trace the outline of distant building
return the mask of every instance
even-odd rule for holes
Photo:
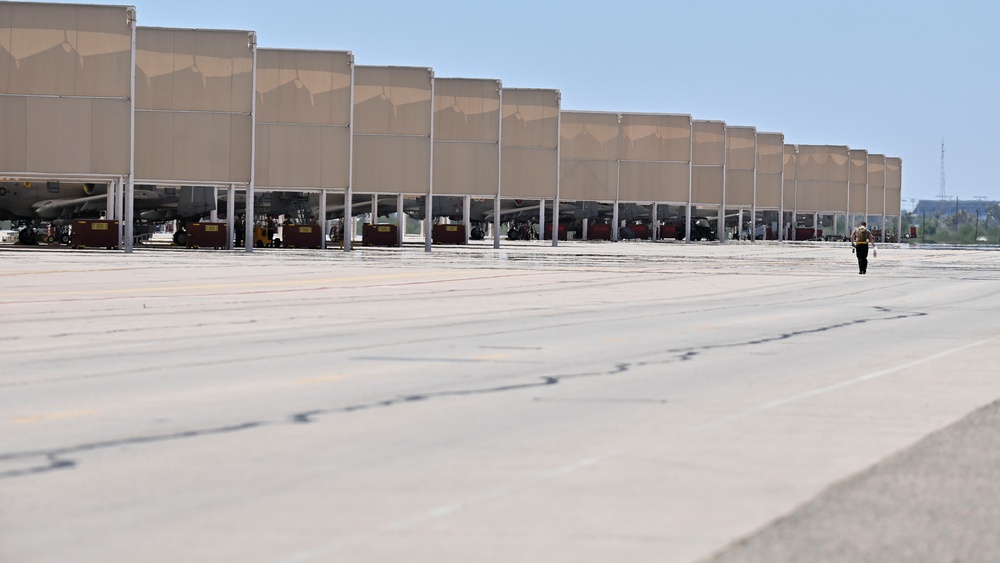
[[[998,202],[994,200],[972,200],[941,199],[937,200],[919,200],[911,213],[918,216],[925,214],[931,216],[938,214],[942,217],[947,217],[957,214],[959,210],[963,210],[970,215],[975,215],[983,212],[988,208],[997,204]]]

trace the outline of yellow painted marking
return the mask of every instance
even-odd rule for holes
[[[347,376],[340,374],[335,375],[327,376],[298,380],[295,384],[302,385],[310,385],[323,383],[342,380],[346,378]]]
[[[10,423],[17,424],[27,424],[39,422],[44,422],[68,419],[96,415],[99,411],[91,409],[85,410],[67,411],[42,415],[30,415],[12,419]]]

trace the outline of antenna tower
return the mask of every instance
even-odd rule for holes
[[[939,199],[946,199],[947,197],[946,193],[945,178],[945,151],[944,142],[942,138],[941,145],[941,153],[940,176],[940,184]]]

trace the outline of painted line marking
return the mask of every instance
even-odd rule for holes
[[[41,415],[31,415],[15,418],[10,421],[13,424],[28,424],[69,419],[96,415],[100,411],[93,409],[81,410],[67,411]]]
[[[335,381],[339,381],[347,378],[347,376],[342,374],[335,374],[337,375],[324,376],[313,378],[303,379],[296,381],[296,385],[311,385],[331,382]]]
[[[501,360],[509,358],[511,356],[508,354],[493,354],[489,355],[483,355],[472,358],[477,361]]]

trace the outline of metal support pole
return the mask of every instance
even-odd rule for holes
[[[232,183],[228,189],[227,202],[227,231],[229,234],[228,239],[227,249],[232,251],[235,247],[235,242],[234,238],[235,228],[235,206],[236,192],[235,185]]]
[[[130,54],[130,121],[129,125],[130,149],[125,202],[129,210],[128,221],[125,231],[125,235],[127,239],[124,249],[126,253],[132,253],[132,215],[134,208],[135,144],[135,113],[136,105],[135,101],[136,89],[136,28],[137,24],[136,11],[134,7],[127,7],[127,23],[130,28],[131,39]],[[115,199],[120,198],[121,194],[117,194]],[[119,178],[119,187],[123,184]]]
[[[494,210],[493,233],[493,245],[495,249],[500,249],[501,225],[500,211],[501,209],[501,200],[498,194],[494,201]]]
[[[354,141],[355,73],[354,57],[352,53],[349,57],[350,75],[350,106],[351,110],[348,123],[349,135],[348,182],[345,194],[342,227],[343,252],[351,252],[354,233],[353,210],[353,167]]]
[[[328,231],[328,225],[326,209],[327,209],[327,190],[324,189],[320,191],[319,198],[318,223],[321,231],[321,244],[320,248],[323,250],[327,249]]]
[[[619,204],[617,197],[613,207],[612,220],[612,241],[617,242],[619,241],[619,233],[620,215]]]
[[[405,233],[406,231],[407,218],[404,209],[404,194],[397,194],[397,247],[402,247]]]
[[[756,237],[757,213],[757,172],[759,164],[758,159],[759,154],[758,145],[758,136],[755,129],[754,138],[754,149],[755,153],[753,171],[753,191],[751,207],[751,219],[750,223],[751,229],[750,236],[751,244],[755,243]]]
[[[623,115],[619,113],[617,116],[617,147],[615,163],[616,165],[616,190],[613,211],[612,240],[616,242],[620,241],[620,218],[619,214],[620,198],[621,176],[621,157],[622,129]]]
[[[464,235],[465,245],[468,245],[471,235],[471,224],[470,220],[471,210],[471,197],[467,195],[463,199],[463,217],[465,237]]]
[[[434,111],[435,83],[433,70],[429,70],[430,76],[431,95],[430,122],[430,133],[428,137],[429,147],[429,165],[430,171],[427,197],[425,209],[425,252],[432,252],[433,235],[432,230],[433,209],[434,147],[434,124],[435,118]]]
[[[717,232],[717,238],[720,244],[727,244],[729,239],[725,224],[728,182],[728,176],[729,136],[728,131],[724,125],[723,130],[723,146],[724,144],[722,173],[723,177],[722,194],[722,201],[718,215]]]
[[[561,131],[561,111],[557,111],[556,138],[556,171],[555,175],[556,187],[555,197],[553,201],[552,236],[552,246],[557,248],[559,238],[558,234],[559,228],[560,212],[559,208],[560,202],[560,188],[561,180],[560,155],[561,137],[559,131]],[[561,92],[556,91],[557,105],[561,107]]]
[[[660,240],[660,217],[658,205],[655,201],[653,204],[649,206],[650,219],[649,223],[653,228],[653,232],[649,234],[649,240],[655,242]]]
[[[217,204],[218,200],[218,186],[212,186],[213,199],[215,203],[210,213],[210,222],[218,222],[218,208]]]
[[[887,191],[887,164],[883,164],[883,190],[882,215],[880,223],[881,227],[881,241],[883,244],[886,240],[886,213]],[[978,220],[978,212],[977,214],[977,222]]]
[[[130,253],[133,251],[134,237],[134,185],[132,177],[130,176],[126,179],[125,192],[125,201],[123,221],[124,229],[124,248],[126,253]]]
[[[541,199],[539,205],[539,226],[540,224],[539,240],[545,240],[545,222],[546,218],[545,209],[545,199]]]
[[[256,112],[257,96],[253,95],[251,103],[251,139],[249,180],[246,193],[245,214],[246,233],[245,238],[245,253],[252,253],[254,245],[253,235],[254,229],[255,170],[256,142]],[[257,84],[257,41],[255,32],[250,32],[247,37],[252,54],[252,73],[251,84]]]
[[[690,123],[690,130],[689,141],[690,145],[689,150],[688,198],[687,205],[685,227],[685,243],[691,243],[692,212],[693,188],[693,165],[694,129],[693,120]]]
[[[718,210],[717,219],[717,238],[720,243],[726,243],[728,239],[726,232],[725,223],[725,208],[723,204]]]
[[[494,249],[500,249],[501,225],[501,209],[503,154],[502,142],[503,136],[503,90],[501,81],[497,81],[498,96],[499,100],[498,136],[497,146],[498,164],[498,170],[496,192],[494,202],[493,245]]]
[[[115,212],[116,214],[116,195],[118,191],[117,183],[114,179],[107,184],[106,195],[106,204],[105,219],[112,220],[116,219]]]

